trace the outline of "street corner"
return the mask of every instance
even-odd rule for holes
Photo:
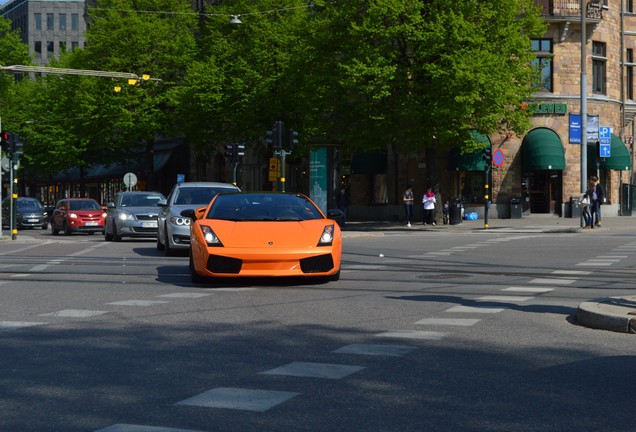
[[[636,333],[636,296],[627,296],[625,297],[614,297],[597,299],[581,303],[578,308],[576,314],[577,323],[586,327],[624,333],[628,333],[632,334]]]

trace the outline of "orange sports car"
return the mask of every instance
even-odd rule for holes
[[[191,218],[190,271],[194,283],[208,282],[213,278],[286,276],[291,277],[301,276],[320,277],[326,280],[339,280],[342,248],[340,227],[335,220],[343,216],[341,210],[329,210],[327,218],[309,198],[301,194],[262,192],[251,193],[239,192],[217,194],[205,208],[184,210],[180,215]]]

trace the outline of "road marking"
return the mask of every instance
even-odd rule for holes
[[[169,298],[175,298],[190,299],[194,299],[209,296],[213,294],[195,293],[181,292],[179,293],[174,293],[159,295],[156,297]]]
[[[61,317],[82,318],[91,317],[109,313],[108,311],[83,310],[69,309],[62,310],[55,312],[48,313],[38,315],[41,316]]]
[[[524,287],[508,287],[500,290],[503,291],[518,292],[539,293],[545,293],[550,292],[554,290],[554,288],[546,288]],[[590,272],[586,272],[584,273],[588,273]]]
[[[599,256],[596,258],[603,259],[622,259],[629,258],[629,255],[602,255],[604,256]]]
[[[68,255],[70,256],[70,257],[82,255],[95,251],[95,249],[108,245],[110,243],[104,242],[100,243],[97,243],[85,249],[76,252]]]
[[[301,362],[293,362],[288,364],[260,373],[264,375],[279,375],[327,379],[340,379],[365,369],[364,367],[360,366],[321,363]]]
[[[577,280],[572,279],[568,279],[548,278],[537,278],[529,281],[529,283],[544,284],[564,285],[568,285],[573,283]]]
[[[32,249],[38,247],[54,243],[53,241],[47,241],[43,242],[21,248],[3,252],[0,252],[0,255],[16,254],[17,253]]]
[[[148,426],[127,424],[117,424],[95,431],[96,432],[204,432],[206,431],[197,430],[183,429]]]
[[[0,331],[7,331],[14,330],[27,327],[37,326],[41,325],[48,324],[47,322],[24,322],[4,321],[0,321]]]
[[[481,321],[481,319],[457,318],[425,318],[414,323],[420,325],[430,325],[453,326],[464,326],[466,327],[471,326]]]
[[[479,301],[510,302],[522,302],[530,300],[535,297],[519,296],[497,296],[494,295],[490,296],[485,296],[475,299]]]
[[[576,266],[610,266],[614,263],[612,262],[610,262],[590,261],[585,261],[587,262],[577,263]]]
[[[401,357],[415,350],[415,347],[395,345],[385,345],[363,344],[352,344],[332,351],[332,353],[363,355],[384,356]]]
[[[570,275],[587,275],[592,273],[588,271],[576,270],[555,270],[551,273],[553,274]]]
[[[458,305],[445,310],[445,312],[452,313],[475,313],[492,314],[500,312],[505,310],[505,308],[498,308],[490,306],[474,306],[476,307],[468,306]]]
[[[374,336],[379,337],[401,338],[410,339],[440,340],[447,335],[447,333],[431,331],[400,330],[394,330],[377,334]]]
[[[296,392],[288,392],[264,390],[218,387],[177,403],[176,405],[199,406],[204,407],[234,409],[260,412],[264,412],[281,403],[301,394]]]
[[[107,303],[105,303],[111,305],[134,306],[139,306],[146,307],[160,304],[169,303],[168,301],[163,301],[141,300],[125,300],[127,301],[123,301]]]

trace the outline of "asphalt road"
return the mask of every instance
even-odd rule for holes
[[[17,241],[0,241],[0,432],[58,431],[63,432],[318,431],[634,431],[636,336],[590,329],[577,325],[573,316],[579,303],[593,298],[634,293],[636,238],[628,229],[604,229],[600,232],[558,234],[432,231],[376,233],[347,237],[341,281],[321,284],[292,280],[257,280],[215,285],[191,285],[185,257],[163,257],[151,241],[104,242],[102,235],[51,236],[49,231],[24,231]]]

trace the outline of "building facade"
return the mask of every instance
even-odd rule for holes
[[[29,46],[29,51],[32,56],[36,65],[43,66],[47,65],[52,58],[58,58],[62,52],[78,47],[84,47],[84,37],[86,29],[84,0],[14,0],[7,3],[0,8],[0,15],[11,20],[13,29],[19,30],[22,42]]]
[[[486,137],[476,132],[476,140],[486,146],[491,145],[496,159],[492,170],[487,178],[481,154],[461,155],[456,151],[430,149],[410,154],[394,154],[387,148],[384,163],[371,168],[359,164],[354,156],[351,160],[351,169],[345,171],[351,194],[350,216],[354,218],[403,219],[402,192],[406,184],[413,184],[415,194],[421,196],[431,183],[438,183],[441,200],[460,199],[466,210],[475,211],[484,216],[488,196],[490,217],[506,218],[511,216],[511,200],[521,200],[524,214],[551,214],[563,217],[573,216],[572,198],[581,193],[581,177],[598,176],[607,194],[602,217],[631,215],[633,192],[633,138],[635,134],[634,55],[636,48],[636,8],[633,1],[610,0],[586,1],[585,12],[586,44],[582,50],[582,18],[580,0],[536,0],[549,27],[541,38],[532,40],[532,48],[538,57],[534,65],[541,74],[534,97],[523,107],[532,113],[532,128],[520,137],[500,132]],[[589,134],[580,131],[582,53],[585,57],[587,122]],[[610,157],[600,157],[598,147],[600,141],[610,144]],[[610,135],[601,140],[598,134],[599,126],[609,127]],[[581,163],[581,149],[586,152],[587,163]]]

